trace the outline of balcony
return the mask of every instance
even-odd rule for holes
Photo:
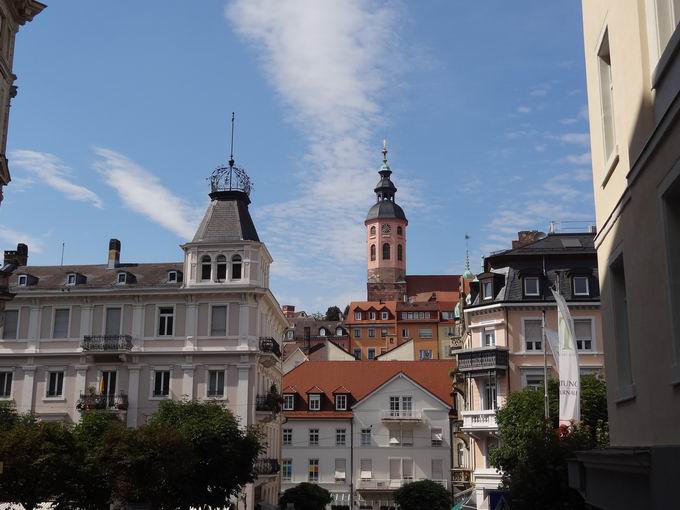
[[[421,412],[413,410],[383,410],[381,414],[382,421],[420,421],[421,419]]]
[[[358,490],[373,491],[391,491],[396,490],[405,485],[412,482],[424,480],[425,479],[409,478],[404,479],[361,479],[359,482]],[[432,480],[446,488],[448,487],[448,480]]]
[[[484,372],[497,370],[502,371],[506,371],[508,367],[508,350],[504,347],[490,346],[492,347],[485,347],[472,349],[458,350],[455,351],[458,361],[458,371],[463,372],[471,373],[478,372]]]
[[[452,480],[454,484],[463,485],[471,483],[471,470],[467,468],[454,468],[451,470],[452,476]]]
[[[81,393],[80,397],[75,408],[82,412],[92,410],[106,410],[127,411],[128,407],[128,396],[121,392],[117,394],[104,394],[92,392],[87,393]]]
[[[257,476],[271,476],[275,475],[279,472],[280,468],[280,464],[278,459],[268,458],[260,458],[255,460],[253,468],[253,473]]]
[[[496,431],[498,428],[496,420],[496,410],[469,410],[467,411],[462,411],[463,423],[461,430],[466,432],[485,431]]]
[[[271,337],[260,337],[259,342],[259,350],[263,353],[273,354],[275,356],[279,358],[281,357],[281,352],[279,343],[275,339]]]
[[[105,352],[113,352],[130,351],[132,348],[132,337],[129,335],[86,335],[81,342],[81,346],[84,351]]]

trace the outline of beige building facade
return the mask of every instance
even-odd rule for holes
[[[211,202],[193,240],[183,245],[184,262],[141,264],[121,262],[121,242],[111,239],[105,264],[69,266],[29,266],[27,246],[21,244],[16,251],[5,252],[5,268],[11,273],[10,288],[15,298],[7,304],[0,333],[0,399],[14,401],[19,411],[34,413],[39,419],[75,422],[90,409],[108,409],[132,427],[143,424],[164,399],[221,400],[244,425],[259,425],[266,441],[266,450],[256,465],[257,480],[246,487],[238,508],[273,508],[279,496],[280,420],[275,403],[282,381],[280,344],[288,324],[269,288],[269,270],[272,259],[264,243],[260,241],[248,211],[249,197],[245,191],[224,190],[214,181]]]
[[[597,508],[663,508],[678,500],[671,479],[680,469],[680,267],[680,64],[680,3],[676,0],[583,0],[584,45],[587,77],[594,191],[598,232],[595,241],[598,255],[603,305],[604,350],[607,362],[608,404],[611,448],[603,452],[583,453],[578,466],[572,466],[572,485],[580,490],[589,504]]]

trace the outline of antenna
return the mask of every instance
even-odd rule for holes
[[[61,262],[61,264],[59,265],[63,266],[64,260],[65,242],[62,242]]]
[[[230,153],[229,166],[232,167],[234,166],[233,150],[234,146],[234,130],[235,118],[235,114],[236,113],[232,112],[231,121],[231,140]]]
[[[466,272],[470,271],[469,250],[469,241],[470,237],[466,232],[465,236],[466,254],[465,264],[465,268]]]

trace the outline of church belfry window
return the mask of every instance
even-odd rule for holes
[[[375,261],[376,259],[376,248],[375,244],[372,244],[370,248],[370,259],[371,261]]]
[[[402,236],[403,234],[403,230],[402,226],[398,226],[397,229],[397,234],[398,236]]]
[[[201,260],[201,280],[205,281],[211,279],[211,275],[212,269],[211,260],[210,256],[204,255]]]
[[[227,261],[225,255],[218,255],[216,259],[216,273],[217,281],[225,281],[227,274]]]
[[[397,259],[398,261],[402,261],[403,259],[403,248],[401,244],[397,245]]]
[[[369,232],[370,236],[373,237],[376,235],[376,228],[375,226],[371,226]]]
[[[382,256],[383,260],[390,260],[390,247],[389,243],[384,243],[382,247]]]
[[[242,277],[242,259],[240,255],[234,255],[232,258],[232,280],[240,280]]]

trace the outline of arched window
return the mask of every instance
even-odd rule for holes
[[[204,255],[201,260],[201,280],[211,280],[211,272],[212,268],[210,256]]]
[[[376,259],[376,247],[373,243],[370,248],[370,259],[371,261],[375,261]]]
[[[321,327],[323,328],[320,328],[319,332],[319,336],[326,336],[326,332],[325,328]]]
[[[400,243],[397,247],[397,257],[398,261],[402,261],[403,259],[403,248],[401,244]]]
[[[456,467],[460,468],[464,468],[466,467],[465,458],[465,446],[463,442],[459,440],[457,444],[457,465]]]
[[[403,230],[402,226],[398,226],[397,229],[397,235],[402,236],[403,234]]]
[[[242,278],[242,259],[240,255],[234,255],[231,260],[232,264],[232,280],[238,280]]]
[[[343,336],[343,332],[342,328],[338,327],[337,329],[336,327],[336,336]]]
[[[390,246],[388,243],[384,243],[382,249],[382,256],[383,260],[390,260]]]
[[[370,236],[374,237],[376,234],[376,228],[375,226],[371,226],[370,231]]]
[[[225,281],[227,274],[227,258],[223,255],[218,255],[216,259],[216,271],[217,281]]]

